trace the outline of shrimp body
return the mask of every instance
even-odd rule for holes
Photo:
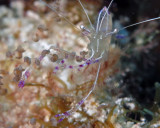
[[[107,54],[109,46],[111,39],[112,34],[110,34],[112,31],[112,18],[111,14],[108,13],[108,10],[105,6],[100,12],[97,18],[96,24],[94,29],[95,29],[92,33],[90,38],[90,42],[88,46],[88,50],[90,51],[90,55],[93,55],[93,58],[97,58],[101,56],[103,57],[101,58],[105,58]],[[102,54],[103,52],[103,56]]]
[[[59,122],[70,115],[71,115],[72,112],[74,112],[79,109],[79,108],[90,95],[93,91],[97,83],[98,78],[102,62],[107,60],[107,54],[109,49],[109,45],[111,40],[112,33],[113,35],[116,31],[114,31],[112,32],[112,18],[111,14],[108,13],[108,11],[107,7],[104,7],[100,12],[97,18],[97,21],[95,27],[92,26],[92,30],[89,30],[87,29],[83,26],[81,26],[81,29],[87,32],[91,33],[90,38],[89,36],[90,42],[88,45],[88,49],[90,56],[85,62],[86,66],[89,60],[90,63],[99,62],[96,75],[95,80],[90,91],[89,92],[81,101],[76,104],[76,106],[69,110],[61,114],[58,114],[54,117],[61,117],[59,121]],[[81,3],[80,0],[79,2]]]

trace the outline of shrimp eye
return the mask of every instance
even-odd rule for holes
[[[84,30],[85,26],[84,28],[84,25],[80,25],[80,29],[83,30]]]

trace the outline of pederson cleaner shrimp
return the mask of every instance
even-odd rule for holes
[[[102,63],[108,59],[108,53],[112,35],[118,34],[121,31],[130,27],[134,26],[151,21],[160,19],[160,17],[158,17],[135,23],[122,28],[123,29],[112,28],[112,16],[109,12],[109,10],[114,0],[111,1],[108,7],[103,7],[100,11],[97,18],[96,25],[94,26],[91,21],[87,13],[87,12],[82,3],[81,0],[78,0],[78,1],[82,8],[88,20],[91,29],[89,29],[82,25],[81,24],[79,28],[76,26],[65,17],[61,14],[58,13],[55,8],[51,6],[42,0],[40,0],[41,2],[47,6],[54,12],[59,16],[63,18],[77,29],[81,30],[84,35],[87,36],[90,41],[90,42],[87,47],[88,48],[88,52],[83,52],[81,53],[81,57],[75,55],[75,53],[71,53],[66,51],[62,49],[51,46],[48,50],[43,50],[40,56],[36,59],[35,63],[39,66],[40,63],[46,55],[50,54],[50,50],[53,49],[58,52],[61,53],[62,58],[60,62],[59,61],[59,65],[54,68],[53,73],[55,73],[59,70],[64,68],[75,69],[79,69],[92,64],[96,63],[99,65],[98,66],[94,82],[90,90],[86,96],[75,105],[76,106],[67,111],[63,113],[55,115],[55,117],[61,118],[59,120],[59,122],[71,115],[73,112],[77,111],[80,107],[86,100],[91,94],[95,88],[99,75],[100,70]],[[18,86],[22,88],[25,84],[25,80],[27,80],[30,75],[32,66],[28,66],[22,75],[21,79],[19,82]],[[77,61],[83,61],[82,63],[78,65],[66,64],[66,61],[70,59],[71,57],[75,57]],[[55,54],[51,56],[51,61],[55,62],[57,61],[59,57]],[[26,62],[30,63],[30,62],[29,58],[26,58]],[[89,58],[85,58],[85,54],[86,55],[89,54]]]

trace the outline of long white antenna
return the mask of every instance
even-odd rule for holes
[[[53,11],[60,17],[64,18],[67,22],[74,26],[76,29],[81,30],[79,28],[70,21],[64,16],[56,11],[53,7],[42,0],[40,0],[40,1]]]
[[[99,27],[100,18],[101,14],[102,14],[103,10],[101,10],[98,16],[98,19],[96,25],[97,23],[96,28],[96,32],[97,34],[100,29],[99,30],[97,29],[101,27]],[[101,22],[102,24],[102,19]],[[103,9],[104,9],[104,8],[103,7]],[[103,16],[103,18],[104,18],[104,17]],[[101,24],[100,23],[100,25],[101,25]]]
[[[109,5],[108,8],[108,12],[110,8],[114,0],[112,0]]]
[[[97,83],[98,78],[100,70],[101,64],[102,63],[99,63],[97,72],[96,77],[91,89],[87,95],[87,96],[84,97],[79,103],[77,107],[78,110],[79,108],[82,104],[83,102],[84,104],[84,102],[90,95],[93,91]]]
[[[83,9],[86,15],[91,27],[92,27],[93,31],[94,29],[93,25],[84,7],[82,3],[81,4],[81,0],[78,0],[78,1]]]
[[[143,21],[133,24],[130,25],[123,28],[119,30],[118,31],[118,32],[127,28],[140,24],[148,22],[155,20],[156,20],[160,19],[160,17],[156,17],[158,18],[154,18]]]

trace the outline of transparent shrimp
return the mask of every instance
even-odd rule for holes
[[[88,50],[90,57],[86,59],[87,58],[83,58],[84,60],[84,62],[82,64],[78,65],[69,65],[68,68],[76,68],[83,67],[86,65],[97,63],[98,63],[97,73],[96,74],[94,82],[91,89],[85,97],[72,108],[69,110],[63,113],[55,115],[55,117],[60,117],[59,123],[60,122],[65,118],[66,118],[72,114],[73,112],[77,111],[80,107],[86,100],[91,94],[95,88],[98,79],[101,66],[103,62],[107,60],[108,56],[109,47],[111,40],[112,35],[115,34],[119,33],[122,30],[126,29],[130,27],[151,21],[160,19],[160,17],[154,18],[140,22],[133,24],[127,26],[121,29],[112,29],[112,16],[109,12],[109,10],[113,2],[113,0],[110,3],[108,7],[109,8],[105,7],[99,12],[95,27],[92,23],[88,15],[86,10],[81,2],[81,0],[78,0],[84,12],[87,17],[89,23],[91,27],[91,30],[87,28],[82,25],[81,24],[80,29],[72,23],[65,17],[61,14],[60,14],[52,7],[48,4],[46,3],[42,0],[39,0],[42,2],[51,9],[59,16],[63,18],[77,29],[83,31],[81,32],[85,32],[86,35],[90,34],[89,38],[90,42],[88,45]],[[64,68],[65,59],[66,60],[69,58],[64,55],[68,55],[72,54],[68,52],[58,48],[57,47],[57,52],[64,53],[63,58],[62,60],[61,58],[60,64],[63,66],[56,66],[54,70],[55,72],[59,70],[59,68]],[[51,47],[50,49],[52,49],[56,50],[56,48]]]

